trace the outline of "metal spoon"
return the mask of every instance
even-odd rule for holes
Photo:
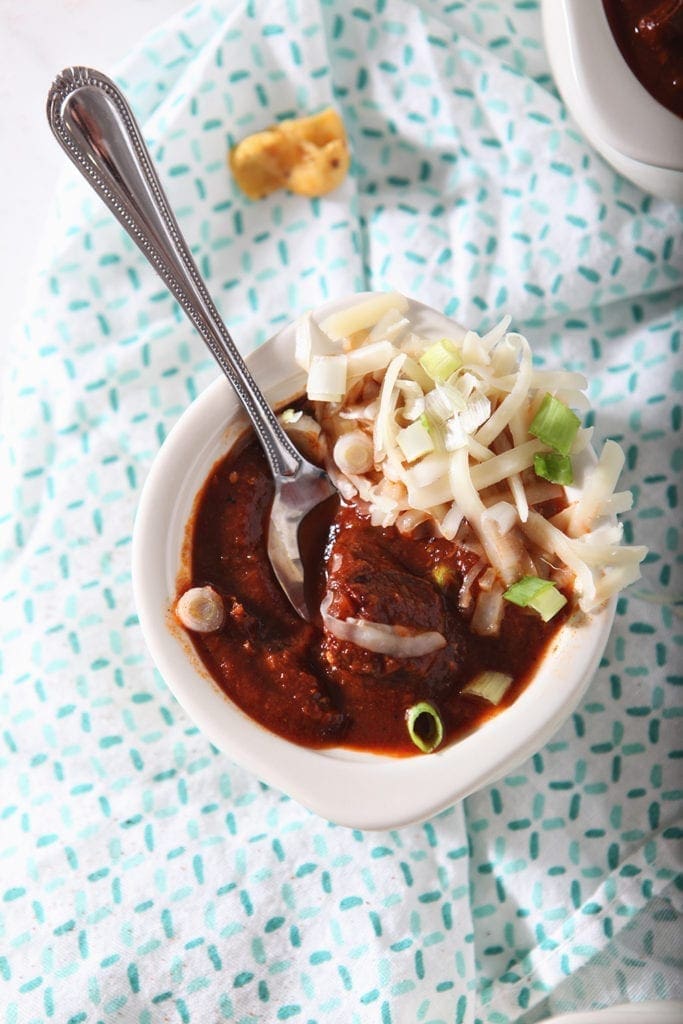
[[[336,490],[323,470],[304,459],[287,437],[246,366],[207,291],[163,191],[133,113],[118,87],[104,74],[83,66],[65,69],[52,83],[46,109],[50,127],[64,150],[150,262],[201,335],[236,392],[266,453],[276,486],[267,539],[268,554],[275,575],[294,608],[306,620],[309,616],[304,594],[304,574],[298,539],[299,526],[307,513]]]

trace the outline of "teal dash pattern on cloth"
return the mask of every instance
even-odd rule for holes
[[[539,364],[577,369],[589,376],[597,444],[615,437],[627,452],[622,484],[634,490],[634,510],[624,517],[627,539],[650,546],[642,580],[621,597],[612,637],[585,700],[548,745],[512,774],[424,825],[386,833],[353,832],[322,820],[236,766],[207,742],[171,696],[144,648],[130,592],[130,543],[139,490],[162,441],[184,408],[216,375],[212,361],[146,263],[75,172],[65,169],[24,326],[3,387],[0,510],[0,1024],[205,1024],[290,1021],[302,1024],[531,1024],[559,1010],[680,996],[681,593],[680,512],[683,283],[682,210],[647,196],[611,171],[582,138],[555,91],[544,54],[537,0],[411,0],[200,2],[143,41],[118,70],[202,271],[245,353],[306,307],[360,288],[403,290],[482,330],[508,311],[533,344]],[[254,204],[239,195],[226,169],[226,149],[243,135],[290,115],[333,103],[345,118],[353,151],[352,171],[342,188],[320,201],[280,193]]]

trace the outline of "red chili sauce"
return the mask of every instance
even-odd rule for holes
[[[679,116],[683,118],[683,0],[602,0],[608,21],[616,42],[626,62],[644,87],[664,106]]]
[[[309,534],[307,576],[312,607],[317,607],[327,587],[333,592],[332,614],[443,632],[448,645],[429,655],[400,659],[371,652],[331,636],[317,623],[306,623],[295,614],[275,579],[266,553],[265,530],[274,489],[266,460],[255,439],[236,450],[217,463],[198,498],[190,528],[190,580],[182,587],[211,585],[224,599],[227,618],[218,633],[189,635],[211,676],[238,707],[269,730],[307,747],[341,746],[402,756],[420,752],[407,734],[406,710],[420,701],[430,701],[443,719],[445,745],[471,731],[497,709],[478,696],[459,694],[462,687],[483,669],[501,670],[515,677],[500,707],[511,704],[529,680],[548,645],[568,614],[569,604],[546,626],[533,611],[507,606],[500,636],[491,639],[473,635],[457,603],[463,575],[477,557],[442,538],[403,537],[395,528],[377,528],[353,507],[341,505],[336,498],[306,519],[301,531]],[[437,585],[431,571],[438,565],[450,578],[444,589]]]

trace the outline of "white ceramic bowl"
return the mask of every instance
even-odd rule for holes
[[[588,140],[618,172],[645,190],[659,197],[683,203],[683,121],[657,101],[640,83],[622,56],[610,28],[601,0],[543,0],[542,13],[546,49],[556,84],[573,117]]]
[[[339,749],[316,750],[298,746],[264,729],[235,706],[215,684],[171,614],[186,527],[197,494],[215,462],[226,453],[245,423],[229,383],[221,377],[194,401],[169,434],[152,467],[141,497],[133,536],[133,585],[142,631],[158,669],[182,706],[207,737],[233,760],[327,819],[351,827],[376,830],[400,827],[430,817],[499,778],[537,751],[552,735],[577,704],[593,676],[608,637],[614,614],[615,602],[588,619],[578,615],[563,627],[537,674],[515,703],[464,739],[430,755],[396,758]],[[273,405],[290,399],[302,392],[305,378],[294,362],[294,330],[291,324],[253,353],[248,361],[254,376]],[[462,328],[419,303],[411,302],[410,317],[424,337],[458,336]],[[357,300],[358,296],[323,305],[321,317]]]
[[[547,1019],[541,1024],[680,1024],[683,1019],[683,1001],[649,1001],[626,1004],[621,1004],[600,1009],[574,1012]]]

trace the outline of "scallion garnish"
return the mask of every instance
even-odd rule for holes
[[[521,607],[527,607],[531,601],[540,593],[549,587],[553,585],[550,581],[541,579],[535,576],[525,576],[508,588],[503,595],[506,600]]]
[[[504,598],[512,603],[524,608],[528,607],[537,612],[546,623],[568,602],[565,596],[557,589],[552,581],[544,580],[534,576],[526,576],[514,584],[503,594]]]
[[[488,670],[480,673],[463,688],[462,693],[476,695],[488,701],[494,705],[499,705],[513,680],[512,676],[498,671]]]
[[[448,339],[444,338],[431,345],[424,353],[419,362],[431,379],[437,382],[446,382],[450,376],[462,366],[462,359],[460,354]]]
[[[573,483],[573,469],[570,457],[556,452],[546,452],[534,454],[534,471],[537,476],[559,485],[569,485]]]
[[[443,739],[443,726],[442,721],[438,713],[431,703],[422,701],[406,710],[406,721],[409,734],[412,741],[422,752],[427,753],[433,752],[441,743]]]
[[[567,599],[554,585],[538,594],[528,605],[539,614],[544,622],[548,622],[567,603]]]
[[[562,455],[568,455],[573,444],[581,422],[574,412],[551,394],[547,393],[529,427],[529,433],[537,438]]]

